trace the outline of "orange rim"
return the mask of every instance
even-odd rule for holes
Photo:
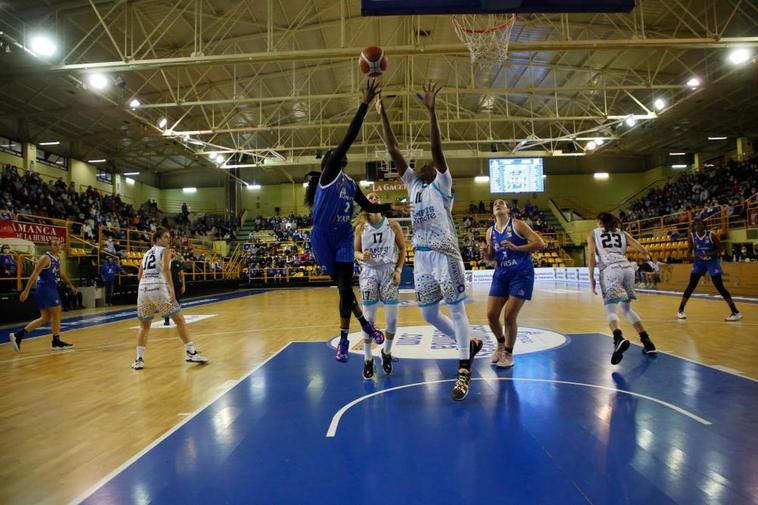
[[[466,33],[471,34],[481,34],[490,33],[501,30],[507,27],[515,21],[517,16],[514,12],[511,17],[511,18],[495,26],[490,28],[478,29],[468,29],[463,27],[458,20],[457,16],[453,16],[453,24],[455,24],[457,28]]]

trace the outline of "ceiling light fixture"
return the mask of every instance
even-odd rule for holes
[[[665,108],[666,104],[666,103],[662,98],[659,98],[655,99],[654,104],[655,109],[660,111],[661,110]]]
[[[160,119],[160,120],[158,123],[159,128],[161,128],[162,129],[166,127],[168,121],[167,118],[164,117]]]
[[[599,180],[605,180],[609,179],[609,173],[603,172],[597,172],[593,174],[593,178]]]
[[[35,34],[30,39],[30,48],[35,55],[45,57],[52,57],[57,51],[57,46],[51,37],[45,34]]]
[[[687,82],[687,86],[691,88],[691,89],[695,89],[699,87],[701,83],[700,79],[696,77],[691,77]]]
[[[107,88],[109,83],[109,79],[106,75],[99,73],[89,74],[87,77],[87,83],[94,89],[99,90],[103,90]]]
[[[59,145],[60,143],[60,141],[50,141],[46,142],[40,142],[39,145],[42,146],[50,146]]]
[[[750,51],[746,48],[737,48],[732,50],[729,54],[728,58],[731,63],[737,65],[744,63],[750,59]]]

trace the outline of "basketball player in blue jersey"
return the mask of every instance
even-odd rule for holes
[[[355,233],[355,257],[360,261],[361,269],[359,280],[364,313],[369,322],[374,323],[376,311],[379,303],[384,304],[386,324],[386,338],[381,354],[382,367],[386,375],[392,374],[392,360],[391,351],[397,326],[399,297],[399,287],[402,269],[405,262],[406,249],[403,231],[397,222],[379,214],[362,212],[357,219]],[[370,335],[364,333],[364,362],[363,377],[368,380],[374,376],[374,362],[372,352]],[[374,192],[366,196],[373,203],[380,203],[380,197]]]
[[[379,92],[378,82],[371,78],[363,91],[363,98],[343,140],[336,148],[327,152],[322,159],[321,172],[312,172],[307,175],[309,179],[305,198],[306,204],[312,207],[312,221],[311,244],[313,253],[324,271],[331,277],[338,287],[340,301],[339,306],[341,325],[339,342],[336,354],[337,361],[344,362],[348,360],[349,341],[348,337],[351,312],[358,319],[363,330],[379,345],[384,342],[384,335],[365,318],[353,292],[354,240],[352,221],[355,201],[367,212],[382,213],[391,210],[405,210],[404,205],[376,204],[369,202],[356,183],[343,171],[347,164],[346,154],[359,132],[371,101]]]
[[[79,293],[61,268],[59,255],[61,244],[60,239],[54,238],[49,242],[49,250],[39,258],[33,272],[28,280],[25,288],[19,297],[21,302],[25,302],[28,298],[31,290],[34,285],[34,297],[41,316],[18,331],[10,334],[10,341],[15,351],[19,353],[22,340],[28,333],[49,322],[51,326],[52,336],[52,350],[72,349],[72,345],[60,339],[61,317],[61,299],[57,287],[59,279],[63,280],[74,293]]]
[[[546,245],[543,239],[524,222],[511,216],[506,201],[497,198],[493,205],[493,213],[496,219],[495,224],[487,230],[485,245],[482,252],[486,258],[496,260],[497,265],[489,293],[487,312],[490,327],[498,343],[496,352],[492,356],[492,363],[501,368],[513,367],[513,351],[518,331],[517,317],[526,300],[531,300],[534,282],[534,268],[530,252],[542,250]],[[505,333],[499,319],[505,307],[504,325]]]
[[[697,286],[700,279],[706,272],[710,275],[712,283],[729,306],[731,314],[724,319],[728,321],[739,321],[742,316],[733,301],[729,292],[723,284],[721,262],[719,258],[723,248],[718,237],[706,228],[702,219],[693,219],[692,230],[688,239],[690,252],[694,251],[694,260],[690,277],[689,283],[683,294],[677,314],[678,319],[687,319],[684,310],[687,302]]]
[[[423,86],[424,95],[417,95],[430,115],[432,163],[426,164],[416,171],[409,167],[400,150],[381,100],[377,101],[376,106],[382,120],[385,144],[409,193],[410,200],[414,206],[412,214],[414,257],[414,280],[418,303],[424,319],[444,334],[456,340],[459,360],[457,378],[452,391],[453,400],[464,400],[469,391],[472,364],[475,356],[482,348],[481,340],[470,337],[470,328],[464,304],[466,298],[465,285],[465,272],[452,217],[452,177],[444,156],[441,138],[435,110],[436,96],[441,88],[432,83],[428,83]],[[452,320],[440,313],[439,303],[444,299],[449,308]]]

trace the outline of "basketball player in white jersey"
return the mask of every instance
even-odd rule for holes
[[[184,319],[180,312],[181,307],[176,300],[175,289],[170,272],[171,251],[168,247],[171,240],[170,233],[164,228],[158,228],[153,235],[153,247],[145,253],[139,269],[138,277],[139,281],[137,307],[137,315],[140,322],[140,327],[136,350],[137,355],[132,367],[136,370],[142,369],[144,365],[144,356],[147,340],[154,314],[158,312],[161,317],[171,317],[177,328],[179,336],[185,345],[185,361],[204,364],[209,360],[195,349],[188,333]]]
[[[359,281],[362,296],[363,312],[368,321],[375,325],[376,311],[380,302],[384,304],[386,324],[384,345],[381,351],[382,368],[388,376],[392,371],[392,362],[391,351],[397,327],[399,296],[398,288],[405,259],[406,251],[404,235],[397,221],[389,219],[380,213],[367,213],[363,211],[356,220],[354,253],[361,266]],[[364,362],[363,375],[364,379],[371,379],[374,375],[374,362],[372,352],[372,337],[364,331]],[[369,193],[366,198],[372,203],[378,204],[382,203],[377,193]]]
[[[627,319],[639,334],[643,347],[642,352],[647,355],[656,355],[656,348],[645,330],[639,316],[631,309],[630,302],[637,297],[634,290],[635,269],[626,257],[627,246],[630,246],[641,253],[644,258],[651,259],[648,251],[628,233],[621,230],[619,219],[607,212],[601,212],[597,218],[598,227],[588,235],[589,261],[589,278],[593,294],[597,294],[594,276],[595,264],[599,267],[601,291],[604,299],[605,309],[609,326],[613,333],[614,347],[611,359],[611,364],[617,365],[623,358],[623,354],[630,346],[630,342],[624,338],[620,328],[617,310],[619,306]]]
[[[464,267],[452,218],[452,178],[443,153],[440,133],[435,110],[435,98],[441,88],[431,82],[423,86],[424,95],[416,94],[430,114],[432,163],[426,164],[416,171],[410,168],[402,155],[380,98],[375,105],[382,119],[385,144],[407,188],[412,206],[413,236],[412,240],[415,251],[414,268],[414,279],[418,303],[424,319],[446,335],[456,338],[459,362],[457,378],[451,394],[454,400],[462,400],[468,395],[473,359],[483,346],[481,340],[470,337],[470,328],[464,304],[466,293]],[[440,313],[439,303],[444,299],[448,306],[453,320]]]

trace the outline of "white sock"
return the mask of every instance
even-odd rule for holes
[[[390,355],[391,353],[392,346],[394,341],[394,335],[392,335],[392,337],[387,336],[384,343],[384,349],[383,347],[384,352],[386,355]]]
[[[449,308],[452,317],[452,321],[455,331],[455,337],[458,349],[458,356],[460,360],[469,359],[470,350],[469,347],[471,330],[464,305],[462,301],[461,303],[450,305]]]
[[[185,349],[188,353],[193,354],[196,352],[195,348],[192,342],[188,342],[190,343],[185,344]]]
[[[143,358],[144,360],[144,353],[146,348],[143,346],[137,346],[136,349],[137,354],[137,358]]]
[[[363,347],[364,351],[364,355],[365,361],[370,361],[373,359],[372,352],[372,345],[371,340],[367,341],[364,339]]]

